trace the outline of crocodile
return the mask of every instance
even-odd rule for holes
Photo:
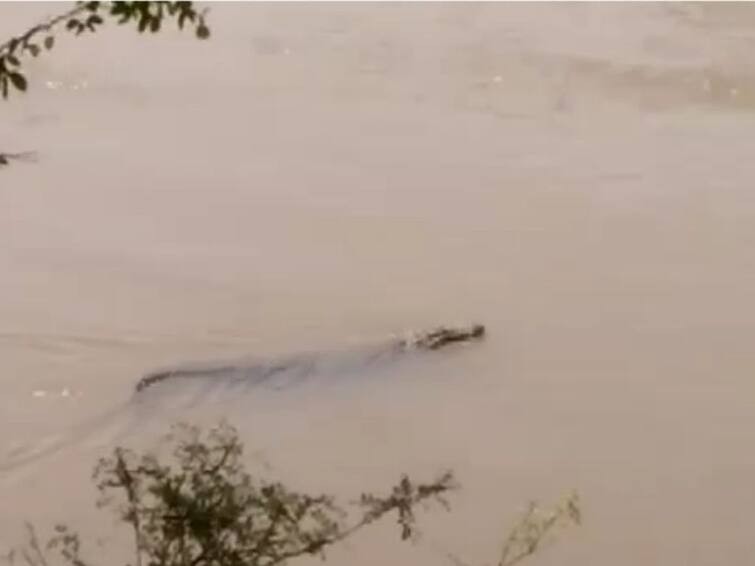
[[[302,354],[271,363],[263,363],[246,366],[230,363],[224,363],[212,365],[177,367],[155,371],[147,374],[137,382],[135,389],[137,394],[152,386],[167,381],[180,378],[209,378],[230,377],[235,380],[242,380],[246,379],[250,382],[260,383],[266,381],[283,372],[290,371],[312,371],[320,365],[328,366],[327,356],[315,354]],[[442,326],[425,331],[412,333],[405,337],[392,339],[378,348],[366,350],[361,357],[357,354],[357,361],[365,364],[406,352],[423,351],[435,351],[459,343],[466,343],[482,339],[486,333],[486,327],[480,323],[466,326]],[[348,353],[342,357],[349,359]]]

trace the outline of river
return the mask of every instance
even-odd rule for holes
[[[750,510],[755,502],[755,415],[752,343],[755,336],[755,161],[752,156],[755,115],[755,7],[749,4],[592,4],[212,4],[209,41],[171,32],[141,39],[129,30],[107,30],[87,39],[60,38],[53,52],[29,64],[30,92],[0,105],[0,151],[36,150],[37,163],[14,163],[0,170],[0,483],[0,547],[18,540],[24,519],[44,526],[64,519],[89,534],[112,528],[95,507],[90,472],[97,457],[114,444],[150,445],[176,419],[210,424],[223,416],[239,428],[250,452],[264,458],[267,470],[299,487],[351,497],[392,483],[404,470],[419,478],[452,467],[463,485],[449,512],[424,515],[425,537],[416,545],[393,544],[388,524],[332,554],[332,563],[438,565],[452,552],[472,564],[493,563],[503,534],[531,498],[547,503],[575,488],[581,495],[586,524],[562,534],[531,563],[611,566],[747,564],[755,553]],[[488,325],[486,341],[401,363],[328,372],[279,386],[167,393],[145,407],[130,402],[138,378],[158,367],[195,360],[270,359],[298,352],[350,352],[410,330],[473,320]],[[60,5],[0,5],[2,38],[61,9]],[[60,449],[16,467],[12,463],[58,444]]]

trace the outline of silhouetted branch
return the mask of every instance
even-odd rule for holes
[[[165,19],[175,19],[180,30],[188,22],[194,27],[196,35],[200,40],[209,37],[210,31],[205,21],[205,12],[196,10],[193,2],[126,2],[122,1],[106,2],[93,1],[91,2],[79,2],[72,8],[32,26],[24,32],[9,39],[0,45],[0,94],[7,99],[10,93],[11,87],[20,92],[26,91],[28,86],[27,79],[22,69],[22,59],[27,56],[38,57],[43,50],[51,50],[55,43],[54,32],[61,27],[77,36],[85,33],[94,33],[109,20],[121,25],[134,23],[139,33],[147,31],[154,33],[161,31]],[[39,43],[38,38],[44,35],[44,39]]]

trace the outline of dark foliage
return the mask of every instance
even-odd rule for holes
[[[418,506],[433,502],[448,506],[442,496],[456,486],[449,472],[426,484],[417,484],[406,476],[386,495],[363,494],[353,509],[342,508],[330,495],[300,493],[279,483],[257,479],[247,472],[242,462],[243,447],[234,428],[224,424],[204,434],[194,427],[177,426],[171,437],[174,448],[169,463],[164,463],[153,453],[138,454],[120,447],[97,464],[93,476],[100,494],[99,506],[114,509],[120,520],[133,531],[135,566],[275,566],[302,555],[322,555],[326,548],[347,538],[389,514],[396,513],[402,540],[417,534],[415,512]],[[31,566],[48,566],[47,551],[56,550],[66,563],[75,566],[91,566],[82,557],[79,536],[64,526],[58,526],[54,537],[44,546],[30,527],[28,544],[10,558],[20,557]]]
[[[193,2],[126,2],[122,1],[106,2],[79,2],[71,9],[36,25],[20,35],[11,38],[0,46],[0,94],[6,100],[12,91],[25,92],[28,87],[28,82],[23,70],[23,59],[28,56],[37,57],[44,52],[54,48],[56,31],[65,30],[77,36],[88,33],[95,33],[108,22],[132,26],[140,33],[156,33],[163,29],[166,22],[173,19],[179,29],[192,28],[198,39],[209,38],[210,32],[205,20],[205,12],[197,10]]]

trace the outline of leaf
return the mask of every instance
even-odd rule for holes
[[[131,9],[127,6],[125,2],[117,1],[112,4],[112,6],[109,13],[113,16],[121,15],[122,17],[121,22],[127,21],[131,16]]]
[[[202,24],[201,24],[197,27],[196,32],[197,39],[198,38],[203,40],[209,38],[210,34],[210,30],[209,29],[206,25]]]
[[[54,44],[55,41],[53,36],[47,36],[44,41],[44,45],[47,50],[51,50],[53,48]]]
[[[66,27],[66,29],[70,31],[78,28],[81,26],[80,22],[76,19],[71,19],[67,22]]]
[[[27,88],[27,80],[22,74],[17,72],[12,72],[14,73],[9,73],[8,77],[17,90],[24,92]]]
[[[15,55],[9,54],[8,54],[5,59],[7,61],[12,65],[15,66],[19,66],[20,64],[19,60],[18,59]]]
[[[8,97],[8,79],[7,75],[4,75],[0,76],[0,89],[2,92],[2,97],[5,99],[9,98]]]
[[[33,44],[29,44],[26,49],[31,53],[33,57],[37,57],[40,53],[40,49],[37,45]]]
[[[87,19],[87,25],[90,27],[95,25],[99,25],[103,23],[103,19],[98,15],[94,14]]]

